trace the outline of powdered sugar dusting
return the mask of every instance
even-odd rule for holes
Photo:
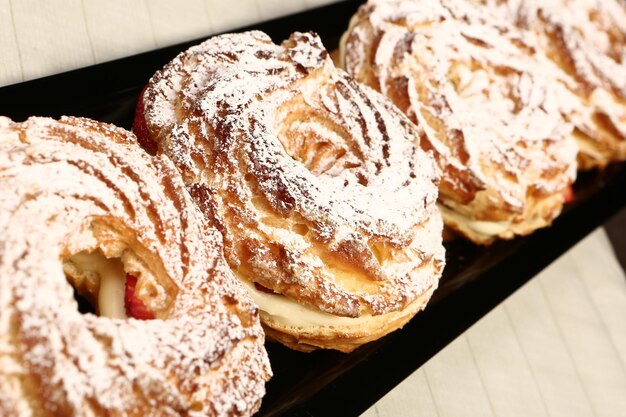
[[[564,75],[572,78],[569,88],[574,94],[574,100],[580,100],[582,105],[570,112],[569,117],[583,136],[581,140],[591,142],[580,151],[596,161],[582,160],[584,166],[604,165],[609,161],[626,159],[626,5],[620,0],[552,0],[546,1],[526,0],[504,1],[483,1],[506,20],[532,32],[539,38],[541,47],[562,71]],[[588,145],[595,149],[589,154]]]
[[[378,314],[403,307],[438,281],[443,265],[443,248],[440,241],[441,220],[436,208],[438,171],[431,156],[414,147],[420,133],[394,107],[374,91],[360,86],[333,65],[316,34],[297,33],[278,47],[261,31],[218,36],[181,54],[152,79],[144,95],[146,125],[162,151],[175,162],[204,210],[216,218],[225,236],[227,259],[237,273],[285,295],[292,296],[335,314],[357,316],[366,311]],[[379,263],[372,247],[378,245],[389,258]],[[334,265],[352,273],[343,281]],[[432,264],[436,265],[432,274],[419,274]]]
[[[430,1],[371,0],[356,13],[342,40],[342,57],[347,71],[361,81],[384,93],[426,132],[428,149],[434,149],[444,173],[440,190],[440,202],[470,218],[500,221],[524,221],[538,194],[547,197],[560,192],[575,179],[576,146],[570,135],[572,126],[564,121],[559,103],[565,91],[557,81],[557,73],[535,49],[533,40],[507,27],[466,1],[446,0]]]
[[[19,125],[5,118],[0,120],[0,287],[0,391],[9,395],[0,406],[1,414],[39,415],[44,412],[60,415],[158,415],[162,416],[249,415],[258,408],[270,370],[255,307],[227,268],[220,253],[221,243],[216,233],[208,228],[185,192],[174,168],[167,159],[151,158],[139,149],[133,136],[124,130],[82,119],[64,118],[59,121],[34,117]],[[152,268],[165,271],[167,278],[156,278],[155,285],[161,288],[173,285],[177,293],[168,295],[174,302],[155,320],[116,320],[78,312],[72,291],[62,270],[61,260],[81,250],[115,251],[119,247],[133,251]]]

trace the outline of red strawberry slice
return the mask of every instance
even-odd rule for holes
[[[127,273],[126,275],[125,294],[125,308],[127,316],[133,318],[141,320],[151,320],[155,318],[154,313],[147,308],[141,299],[138,298],[135,293],[137,282],[137,277]]]
[[[149,132],[147,128],[144,111],[144,103],[143,98],[145,90],[145,86],[139,96],[132,128],[133,133],[135,134],[139,143],[146,151],[152,155],[156,155],[157,151],[157,144],[152,140],[151,140]]]
[[[573,201],[575,196],[574,194],[573,187],[570,185],[569,184],[562,192],[564,197],[564,201],[566,204],[571,202]]]

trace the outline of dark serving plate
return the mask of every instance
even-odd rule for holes
[[[460,240],[447,244],[447,266],[439,286],[427,308],[402,329],[348,354],[329,351],[318,351],[307,354],[293,351],[272,342],[267,345],[275,376],[267,385],[267,395],[258,416],[290,415],[297,416],[357,415],[365,410],[445,346],[564,252],[626,204],[626,163],[610,165],[604,172],[581,173],[575,187],[575,200],[567,206],[552,227],[540,230],[530,236],[482,248]],[[28,82],[0,88],[0,113],[19,121],[33,115],[57,117],[64,114],[85,116],[130,128],[138,95],[150,76],[178,53],[199,41],[198,40],[102,64]],[[336,48],[340,36],[361,1],[345,1],[334,5],[247,27],[265,31],[278,43],[292,32],[312,30],[318,32],[329,50]]]

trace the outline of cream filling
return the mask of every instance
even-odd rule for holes
[[[282,325],[294,327],[327,326],[360,326],[372,319],[372,315],[366,314],[356,318],[338,316],[303,305],[285,296],[277,294],[272,294],[257,290],[251,282],[244,279],[240,279],[260,309]]]
[[[90,273],[97,274],[100,278],[100,286],[98,294],[98,308],[100,316],[118,319],[126,319],[127,317],[124,303],[125,295],[125,273],[123,264],[119,258],[106,258],[103,254],[96,252],[91,253],[79,253],[70,257],[70,261],[84,273]]]
[[[451,219],[484,236],[497,236],[506,231],[512,226],[512,222],[508,221],[489,221],[471,220],[465,216],[446,208],[439,206],[441,211],[444,213],[446,217]]]
[[[504,221],[497,222],[489,221],[473,221],[467,220],[466,225],[473,230],[484,235],[491,236],[495,236],[500,234],[504,232],[510,228],[512,222]]]

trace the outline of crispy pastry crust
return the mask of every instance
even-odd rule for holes
[[[604,168],[609,162],[626,160],[626,4],[620,0],[557,0],[537,1],[533,0],[485,1],[486,4],[501,15],[505,20],[535,34],[539,40],[540,47],[562,72],[562,78],[567,79],[566,85],[572,96],[572,101],[578,100],[580,105],[573,107],[567,116],[575,127],[574,135],[580,148],[578,157],[579,169]]]
[[[560,212],[563,202],[562,194],[574,180],[576,168],[576,146],[570,135],[572,127],[563,120],[559,97],[565,92],[557,81],[557,71],[533,48],[531,40],[508,28],[465,1],[448,0],[432,1],[395,1],[369,0],[354,16],[341,42],[340,63],[358,80],[390,97],[394,103],[425,131],[427,140],[421,143],[425,149],[434,151],[443,172],[439,198],[446,225],[478,243],[489,243],[498,238],[511,238],[548,225]]]
[[[294,303],[284,308],[292,311],[304,306],[317,318],[359,318],[399,311],[407,319],[424,305],[413,301],[424,298],[436,287],[445,260],[441,237],[442,221],[436,207],[438,173],[433,159],[412,143],[420,141],[416,128],[382,96],[358,84],[334,67],[316,34],[297,33],[278,47],[261,31],[218,36],[181,54],[152,78],[139,105],[135,126],[144,145],[170,157],[180,170],[195,200],[223,232],[228,263],[242,280],[255,283],[264,291],[280,294]],[[340,339],[342,331],[330,331],[321,324],[306,336],[307,345],[349,351],[366,340],[355,336],[348,348]],[[293,346],[287,337],[298,332],[279,327],[267,313],[261,316],[271,336]],[[368,340],[379,337],[399,326],[378,327]],[[368,326],[358,319],[355,323],[355,334]],[[284,313],[297,321],[296,314]]]
[[[259,406],[270,371],[257,309],[231,273],[221,255],[221,242],[217,232],[208,227],[188,196],[174,166],[165,159],[150,157],[137,146],[135,136],[121,129],[85,119],[63,117],[60,121],[36,117],[19,124],[0,117],[0,311],[0,416],[236,416],[252,414]],[[138,278],[137,289],[157,320],[115,319],[80,313],[61,264],[72,254],[97,251],[109,258],[119,258]]]

